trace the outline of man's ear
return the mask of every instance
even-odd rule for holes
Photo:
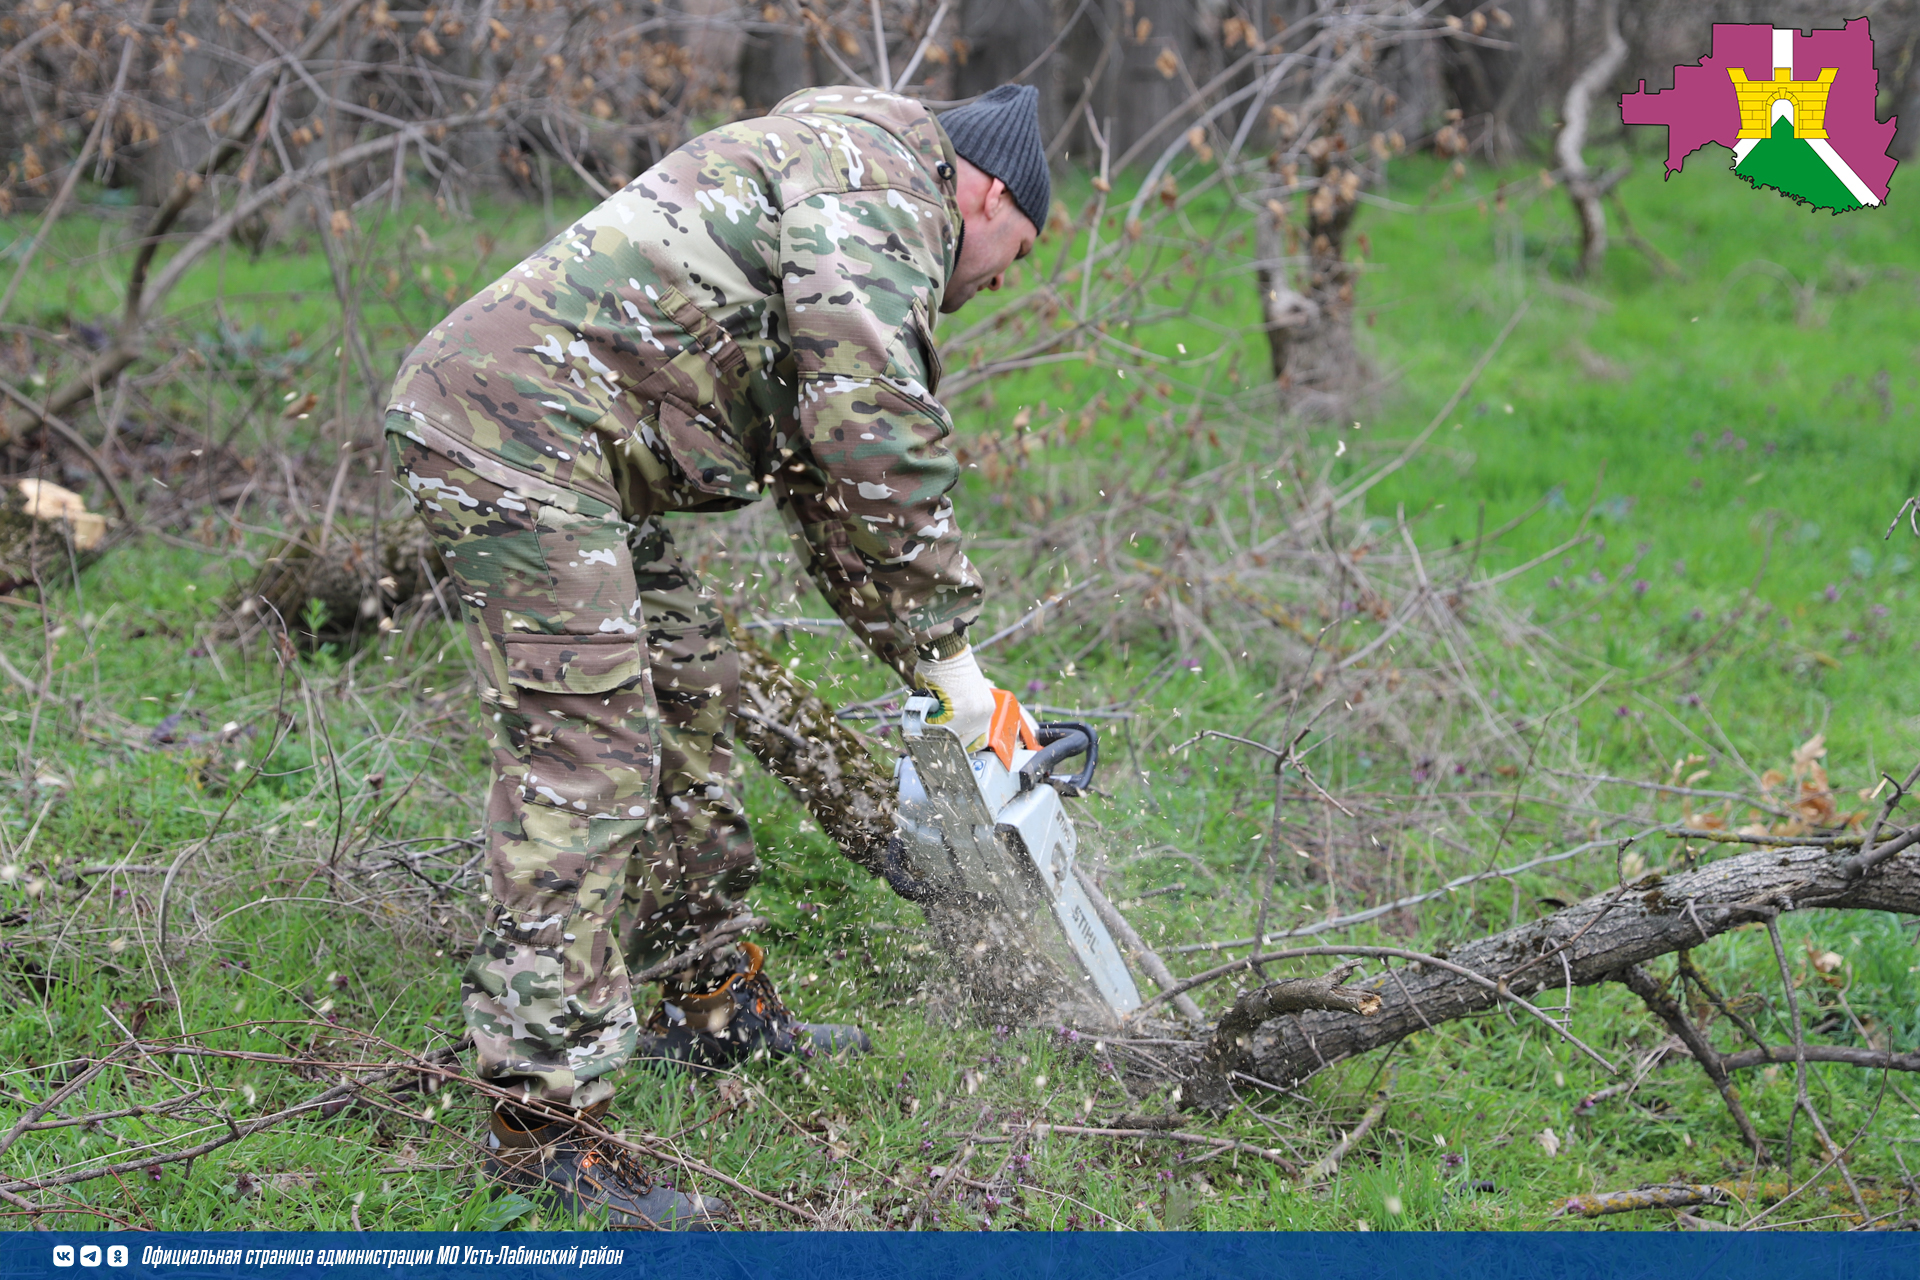
[[[996,177],[991,179],[983,204],[983,208],[989,218],[999,218],[1012,198],[1005,182]]]

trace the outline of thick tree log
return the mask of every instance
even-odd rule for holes
[[[1853,880],[1847,877],[1845,856],[1830,849],[1770,849],[1733,857],[1676,876],[1647,876],[1625,891],[1604,893],[1525,925],[1459,946],[1444,959],[1499,982],[1518,997],[1567,984],[1585,986],[1615,978],[1621,971],[1782,911],[1827,907],[1920,914],[1920,855],[1906,851]],[[1336,1061],[1390,1045],[1418,1031],[1496,1007],[1501,995],[1453,973],[1412,966],[1390,970],[1363,985],[1382,997],[1377,1014],[1311,1012],[1267,1021],[1251,1037],[1252,1076],[1289,1085]],[[1722,1063],[1729,1069],[1752,1065],[1731,1054]]]

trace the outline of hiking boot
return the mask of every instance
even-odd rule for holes
[[[572,1121],[539,1118],[504,1105],[492,1112],[485,1174],[498,1183],[532,1193],[549,1192],[565,1211],[578,1215],[605,1215],[610,1229],[673,1230],[718,1230],[728,1215],[726,1206],[715,1198],[687,1194],[653,1181],[631,1152],[581,1131]],[[579,1114],[603,1128],[609,1126],[604,1103]]]
[[[779,997],[764,969],[764,951],[754,943],[739,942],[748,968],[728,976],[719,986],[705,993],[669,993],[648,1023],[641,1052],[680,1063],[725,1069],[756,1056],[811,1058],[821,1054],[864,1053],[872,1049],[868,1036],[856,1025],[801,1022]]]

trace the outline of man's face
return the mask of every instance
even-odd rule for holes
[[[966,230],[957,266],[948,283],[939,309],[942,313],[956,312],[983,289],[998,291],[1012,262],[1030,255],[1039,231],[1019,209],[1002,183],[963,161],[957,198]]]

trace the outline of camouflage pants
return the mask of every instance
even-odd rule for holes
[[[758,870],[749,826],[732,784],[731,724],[739,667],[718,609],[681,557],[658,515],[634,521],[590,494],[555,492],[539,477],[512,488],[497,458],[476,459],[448,440],[424,445],[397,415],[388,419],[397,480],[407,488],[454,580],[480,677],[482,710],[492,721],[493,781],[485,814],[489,907],[486,924],[463,977],[464,1008],[482,1078],[551,1102],[585,1108],[613,1095],[612,1074],[634,1053],[639,1021],[628,976],[729,917]]]

